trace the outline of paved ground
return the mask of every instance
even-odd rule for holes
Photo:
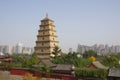
[[[23,80],[22,76],[16,75],[11,75],[9,71],[0,71],[0,80]],[[61,80],[59,79],[51,79],[41,78],[43,79],[38,79],[41,80]]]
[[[0,80],[23,80],[22,76],[14,75],[10,75],[10,72],[8,71],[0,71]]]

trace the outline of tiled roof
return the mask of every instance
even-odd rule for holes
[[[43,59],[39,61],[41,62],[37,65],[32,65],[35,67],[39,66],[44,67],[45,65],[49,65],[47,66],[52,67],[52,70],[56,70],[67,71],[71,71],[72,69],[73,67],[74,69],[74,66],[70,64],[56,64],[52,63],[49,59]]]
[[[105,66],[98,61],[92,62],[92,64],[97,68],[103,69],[107,69],[109,68]]]
[[[39,65],[43,66],[47,65],[51,67],[57,66],[55,65],[57,64],[53,64],[49,59],[44,59],[40,61]]]
[[[50,67],[55,67],[57,65],[53,63],[48,59],[41,59],[39,64],[35,65],[32,66],[36,67],[38,66],[45,67],[43,66],[48,65]]]
[[[113,68],[109,69],[108,77],[109,76],[114,77],[120,77],[120,68]]]
[[[9,56],[0,56],[0,61],[12,61],[12,58]]]
[[[71,71],[72,69],[72,65],[70,64],[57,64],[57,66],[51,69],[54,70],[62,70]]]

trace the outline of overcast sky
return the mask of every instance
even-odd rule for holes
[[[68,51],[69,48],[73,48],[75,51],[78,45],[78,44],[87,45],[101,44],[116,45],[120,45],[120,0],[0,0],[0,45],[8,45],[12,46],[17,44],[19,42],[23,43],[24,46],[28,46],[33,47],[35,46],[36,36],[38,33],[39,26],[40,24],[40,20],[42,20],[45,16],[47,12],[48,14],[50,19],[54,20],[57,32],[57,35],[60,43],[59,44],[63,51]]]

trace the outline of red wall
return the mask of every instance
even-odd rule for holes
[[[10,74],[15,75],[21,75],[22,76],[26,74],[27,72],[28,74],[28,71],[24,69],[11,69],[10,72]]]
[[[22,76],[26,74],[27,73],[32,73],[34,76],[39,77],[51,78],[65,80],[96,80],[94,79],[79,79],[74,77],[70,75],[63,74],[53,73],[45,73],[37,71],[33,71],[31,72],[30,70],[24,69],[11,69],[10,72],[12,75],[18,75]]]
[[[69,76],[62,76],[62,80],[79,80],[77,78]]]
[[[39,77],[52,78],[66,80],[77,80],[77,79],[71,76],[66,76],[61,74],[53,73],[48,74],[50,73],[44,73],[37,71],[33,71],[32,74],[35,76]],[[22,76],[26,74],[27,73],[31,73],[29,70],[23,69],[11,69],[10,72],[12,75],[18,75]]]

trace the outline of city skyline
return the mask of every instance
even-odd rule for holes
[[[0,45],[12,45],[12,46],[17,43],[20,42],[30,47],[34,47],[36,39],[37,31],[39,28],[40,21],[44,18],[46,13],[48,13],[49,17],[55,21],[56,28],[60,47],[63,51],[68,51],[69,48],[73,48],[73,50],[76,50],[78,44],[88,45],[101,44],[116,45],[120,45],[120,22],[120,1],[118,0],[99,0],[101,1],[92,0],[88,1],[88,0],[65,1],[64,0],[56,1],[57,0],[49,1],[46,0],[42,1],[31,1],[25,0],[27,1],[22,0],[20,1],[12,0],[10,1],[0,1],[0,29],[0,37],[1,37],[0,41]]]
[[[21,43],[17,43],[17,44],[13,46],[5,45],[0,45],[0,56],[1,54],[6,55],[11,54],[9,55],[16,54],[32,54],[34,52],[34,48],[32,47],[27,47],[25,46]]]
[[[110,46],[106,44],[105,45],[101,44],[95,44],[91,46],[84,45],[78,44],[77,51],[78,52],[83,54],[87,51],[91,50],[95,52],[99,55],[107,55],[120,53],[120,45],[114,45]]]

